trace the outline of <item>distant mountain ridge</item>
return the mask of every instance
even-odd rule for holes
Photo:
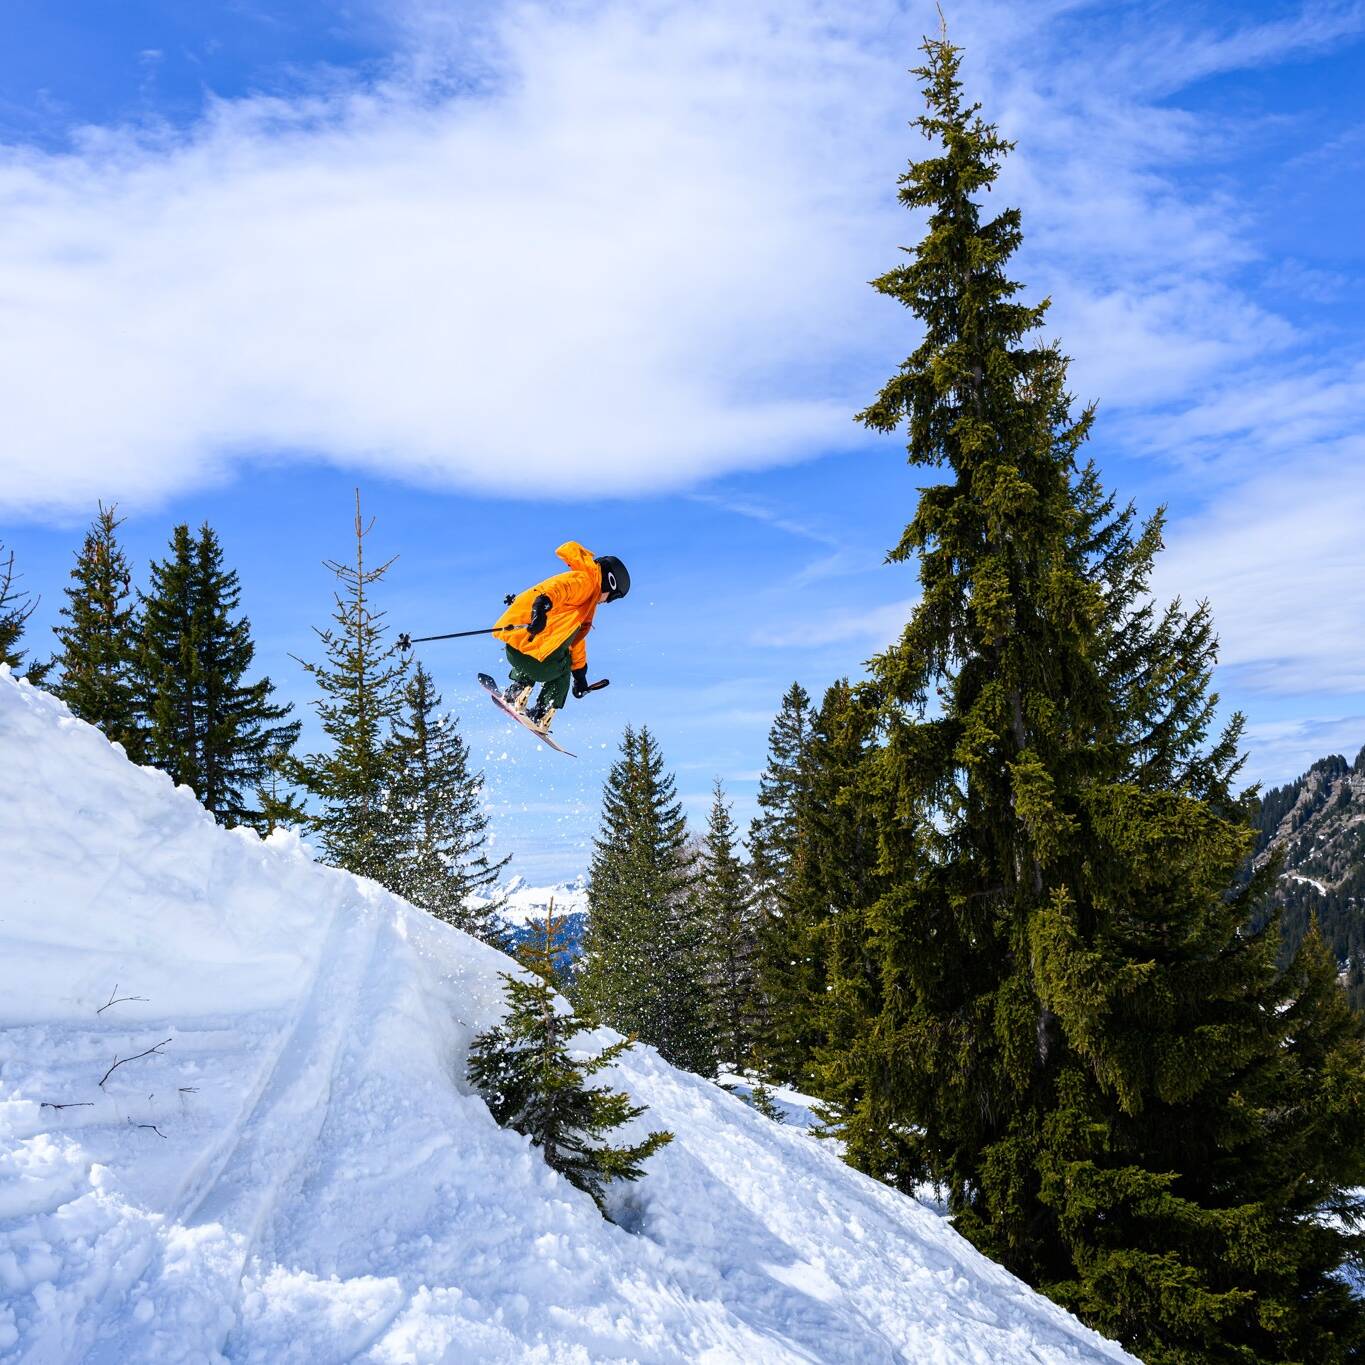
[[[581,874],[573,880],[546,886],[530,886],[518,875],[498,889],[495,898],[501,902],[499,917],[505,930],[507,946],[512,949],[539,930],[553,904],[557,929],[556,937],[561,950],[556,954],[556,962],[566,981],[572,978],[575,964],[582,951],[582,942],[588,921],[586,878]]]
[[[1254,861],[1259,868],[1278,853],[1282,859],[1278,898],[1284,906],[1287,948],[1292,951],[1307,930],[1311,916],[1315,915],[1341,966],[1354,1008],[1365,1008],[1365,747],[1351,764],[1340,754],[1320,759],[1297,781],[1268,791],[1262,799]]]
[[[552,900],[557,916],[562,915],[586,913],[587,907],[586,878],[581,874],[572,880],[546,886],[529,886],[521,876],[515,876],[498,889],[495,898],[503,902],[502,917],[508,925],[523,926],[533,921],[542,922]]]

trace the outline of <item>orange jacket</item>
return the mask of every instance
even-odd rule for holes
[[[556,555],[568,565],[568,570],[545,580],[518,595],[498,620],[494,628],[495,637],[523,653],[540,660],[546,659],[567,640],[571,640],[571,668],[587,668],[585,638],[590,630],[602,588],[602,573],[590,552],[577,542],[569,540],[557,548]],[[542,594],[550,598],[551,604],[545,629],[528,641],[526,630],[504,630],[511,624],[526,624],[530,619],[533,603]]]

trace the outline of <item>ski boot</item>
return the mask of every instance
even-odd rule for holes
[[[523,712],[527,721],[538,731],[542,734],[548,734],[551,720],[557,709],[540,701]]]
[[[526,705],[533,690],[533,684],[524,684],[513,681],[502,691],[502,700],[515,711],[522,714],[526,714]]]

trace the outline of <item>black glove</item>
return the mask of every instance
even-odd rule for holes
[[[592,683],[587,682],[587,668],[573,670],[572,674],[573,682],[573,694],[576,699],[581,699],[587,695],[605,688],[609,685],[609,679],[601,679]]]
[[[548,614],[552,605],[552,601],[549,596],[542,594],[536,598],[532,606],[531,617],[527,634],[527,640],[532,639],[546,628]]]

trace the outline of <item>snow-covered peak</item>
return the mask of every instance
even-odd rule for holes
[[[57,701],[0,671],[0,867],[0,1361],[367,1361],[1064,1362],[1130,1359],[985,1259],[927,1208],[851,1171],[806,1134],[765,1119],[714,1084],[671,1068],[649,1048],[634,1048],[613,1076],[650,1110],[637,1126],[667,1127],[676,1139],[650,1161],[646,1178],[618,1195],[618,1227],[544,1164],[524,1137],[498,1128],[462,1078],[470,1038],[500,1015],[502,955],[362,880],[314,864],[297,840],[223,831],[163,775],[136,767]]]
[[[503,902],[502,917],[509,924],[519,927],[533,921],[543,920],[552,903],[557,917],[587,912],[586,878],[580,875],[573,880],[547,886],[528,886],[522,877],[513,877],[499,889],[498,898]]]

